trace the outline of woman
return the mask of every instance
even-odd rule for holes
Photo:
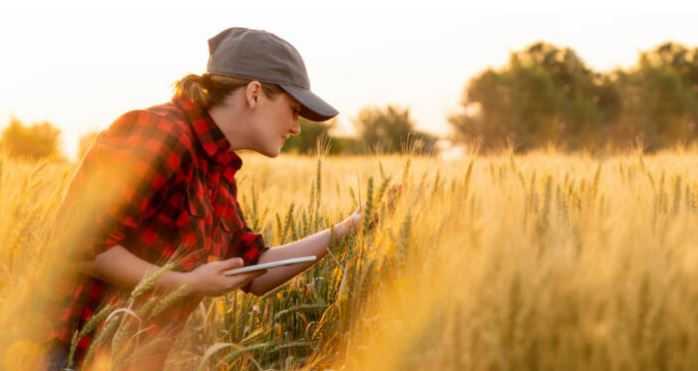
[[[320,121],[335,117],[337,111],[311,92],[306,69],[299,53],[287,42],[269,32],[231,27],[208,41],[210,54],[206,75],[190,75],[177,82],[175,96],[169,103],[124,114],[100,135],[78,169],[59,213],[56,230],[64,246],[80,246],[68,254],[71,266],[79,268],[76,278],[62,287],[62,303],[58,309],[60,321],[53,331],[49,368],[59,369],[65,366],[72,340],[77,332],[74,358],[79,366],[95,335],[79,332],[94,314],[121,291],[130,291],[144,276],[155,271],[166,261],[175,259],[180,263],[176,270],[167,272],[157,281],[156,289],[172,290],[186,284],[192,292],[187,298],[158,316],[149,331],[151,335],[160,335],[166,326],[175,335],[202,297],[226,294],[239,289],[260,296],[310,267],[312,262],[229,276],[224,271],[241,266],[311,255],[324,257],[330,240],[330,229],[277,248],[267,249],[261,235],[249,230],[237,200],[235,174],[243,165],[235,150],[252,150],[269,157],[277,157],[287,137],[300,134],[299,117]],[[333,228],[339,239],[358,226],[359,209]],[[161,369],[166,356],[166,350],[138,363],[140,369]]]

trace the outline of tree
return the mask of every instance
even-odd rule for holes
[[[332,137],[330,149],[330,154],[355,155],[360,155],[365,153],[365,149],[360,139],[355,137],[338,137],[334,136],[336,137]]]
[[[283,148],[283,152],[286,152],[302,154],[311,154],[315,151],[317,141],[323,137],[330,139],[330,135],[329,133],[336,125],[336,120],[332,120],[327,123],[314,122],[301,118],[300,120],[301,132],[298,136],[291,136],[286,142]],[[330,153],[332,153],[332,148],[330,148]]]
[[[4,129],[0,141],[0,147],[4,148],[11,156],[20,157],[35,160],[45,158],[63,159],[60,151],[59,142],[60,130],[48,122],[35,123],[30,126],[26,126],[18,119],[13,117],[10,122],[9,126]]]
[[[500,70],[489,69],[472,79],[464,91],[462,103],[462,112],[449,118],[454,134],[452,139],[456,142],[467,142],[475,138],[481,140],[484,149],[494,149],[506,143],[513,143],[518,151],[523,151],[552,142],[572,149],[594,145],[605,137],[604,124],[618,113],[618,96],[610,79],[589,69],[571,48],[562,49],[550,44],[538,42],[521,51],[512,53],[507,66]]]
[[[360,111],[354,123],[357,129],[359,137],[364,143],[365,149],[385,153],[393,153],[405,150],[410,147],[420,153],[435,153],[436,137],[424,132],[415,130],[415,123],[410,114],[409,109],[393,105],[389,105],[384,108],[372,107],[365,108]]]
[[[681,142],[692,141],[698,133],[698,48],[690,50],[679,44],[667,42],[650,51],[642,52],[635,67],[627,71],[616,71],[615,76],[616,84],[622,98],[622,112],[619,120],[613,125],[613,135],[618,143],[641,137],[647,149],[651,151],[671,146]]]

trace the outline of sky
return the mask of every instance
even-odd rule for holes
[[[510,53],[542,40],[574,49],[592,69],[603,71],[634,66],[640,51],[648,50],[669,39],[695,48],[698,44],[695,21],[698,17],[698,5],[683,2],[595,1],[579,3],[555,1],[521,2],[500,0],[464,3],[437,1],[404,2],[356,1],[350,3],[301,1],[289,2],[271,1],[253,5],[235,2],[131,1],[94,3],[83,1],[39,2],[26,1],[2,3],[0,12],[0,129],[14,116],[27,123],[47,120],[61,128],[63,150],[73,158],[80,135],[105,128],[123,112],[165,102],[172,96],[171,84],[188,73],[204,73],[208,55],[207,40],[226,27],[237,26],[265,29],[291,42],[304,58],[313,90],[339,110],[340,132],[352,133],[352,122],[362,107],[394,104],[409,107],[418,129],[441,135],[449,135],[448,116],[458,111],[463,91],[469,79],[490,67],[499,68],[506,64]]]

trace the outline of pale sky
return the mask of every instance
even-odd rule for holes
[[[515,2],[497,1],[488,4],[451,6],[443,2],[404,2],[397,8],[386,3],[360,2],[358,6],[327,6],[322,3],[294,2],[293,11],[288,6],[238,7],[231,1],[220,7],[210,4],[199,8],[180,2],[154,1],[145,7],[133,2],[119,6],[96,8],[88,2],[75,2],[60,7],[33,2],[0,7],[0,128],[6,125],[13,114],[25,123],[48,120],[61,128],[64,149],[71,157],[76,152],[78,137],[90,131],[104,128],[123,112],[164,102],[171,98],[171,84],[188,73],[204,73],[207,59],[207,39],[227,27],[240,26],[265,29],[289,41],[299,50],[305,61],[313,90],[340,111],[339,122],[347,132],[352,130],[351,122],[362,107],[392,103],[410,107],[419,129],[442,135],[449,133],[447,116],[457,110],[462,92],[469,78],[490,66],[500,67],[506,64],[509,53],[541,40],[574,49],[591,68],[602,71],[634,65],[639,51],[650,49],[667,40],[678,41],[690,47],[698,47],[697,9],[670,8],[664,3],[621,2],[609,7],[598,1],[596,7],[562,7],[556,2],[538,2],[536,6],[523,8]]]

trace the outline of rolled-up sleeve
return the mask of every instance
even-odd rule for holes
[[[269,249],[266,245],[262,235],[251,230],[248,225],[238,202],[235,199],[236,211],[237,215],[242,223],[242,229],[236,234],[236,238],[233,239],[234,243],[228,248],[228,252],[226,255],[226,259],[236,257],[242,257],[245,266],[258,264],[257,263],[261,255]],[[250,283],[242,287],[241,290],[247,293],[249,293],[251,286],[251,281]]]
[[[228,247],[228,253],[226,258],[238,257],[242,257],[245,266],[257,264],[260,256],[269,249],[266,245],[262,235],[251,230],[245,218],[239,203],[235,197],[234,201],[235,207],[235,212],[241,223],[241,229],[235,235],[234,241],[233,245]]]
[[[259,258],[264,252],[268,250],[268,247],[266,247],[264,239],[262,235],[245,228],[241,234],[239,245],[237,248],[237,255],[243,258],[244,266],[257,264]]]

